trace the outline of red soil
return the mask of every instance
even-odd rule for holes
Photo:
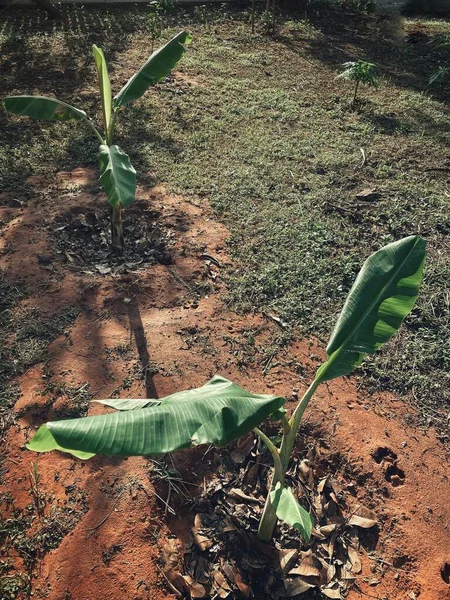
[[[2,209],[9,219],[0,242],[8,251],[0,257],[0,266],[8,283],[26,286],[29,296],[23,303],[51,315],[70,305],[82,309],[68,335],[59,337],[50,344],[48,366],[35,365],[19,380],[22,395],[14,408],[23,414],[9,431],[7,442],[8,459],[5,489],[11,492],[19,509],[31,502],[28,473],[36,461],[39,465],[41,493],[54,499],[45,507],[45,513],[67,501],[67,487],[74,484],[87,494],[88,510],[57,548],[45,555],[33,573],[34,597],[52,600],[98,600],[102,598],[155,599],[171,598],[157,562],[167,535],[188,536],[185,516],[172,517],[167,523],[149,476],[149,462],[143,458],[124,459],[97,457],[85,463],[58,453],[35,455],[22,447],[38,425],[52,415],[44,410],[49,381],[81,386],[86,381],[97,398],[108,397],[121,385],[121,396],[144,397],[151,392],[159,396],[203,384],[217,372],[252,390],[292,396],[293,388],[300,394],[307,382],[299,381],[294,362],[302,363],[310,374],[323,352],[314,341],[293,344],[278,354],[267,376],[262,376],[261,351],[277,330],[276,324],[261,316],[238,316],[227,309],[218,267],[199,256],[208,254],[224,265],[230,261],[226,251],[227,230],[215,220],[205,200],[195,204],[166,194],[163,188],[139,191],[137,196],[162,213],[161,221],[175,233],[174,264],[117,276],[85,275],[71,265],[55,262],[47,227],[57,211],[64,213],[75,207],[105,206],[103,196],[95,197],[76,189],[90,183],[93,174],[81,169],[57,177],[52,196],[39,197],[39,179],[33,178],[37,197],[27,206]],[[376,550],[379,561],[363,557],[363,573],[348,598],[443,600],[450,597],[450,587],[440,571],[450,561],[448,457],[432,430],[423,431],[414,426],[414,412],[400,400],[387,394],[370,397],[358,388],[358,381],[350,377],[322,387],[310,406],[308,421],[317,433],[317,447],[333,461],[340,478],[348,481],[348,503],[367,505],[379,515],[380,531]],[[186,481],[197,481],[199,467],[207,477],[211,456],[200,465],[196,451],[176,455],[176,465]],[[254,363],[241,368],[241,336],[251,329],[256,337]],[[189,290],[197,283],[208,281],[214,291],[195,302]],[[132,339],[131,350],[125,357],[113,353],[119,345],[126,346]],[[149,366],[147,384],[133,374]],[[93,405],[90,415],[104,411],[100,405]],[[39,256],[50,256],[50,262],[39,260]]]

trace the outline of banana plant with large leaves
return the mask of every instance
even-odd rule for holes
[[[202,444],[223,446],[253,430],[264,442],[272,455],[274,468],[266,503],[257,534],[262,541],[270,542],[277,518],[298,529],[305,539],[309,540],[313,525],[312,517],[300,504],[286,481],[286,474],[301,418],[316,389],[321,383],[349,373],[360,364],[366,354],[373,354],[396,332],[416,301],[422,278],[425,255],[425,243],[419,236],[411,236],[388,245],[371,255],[364,264],[350,291],[332,334],[327,349],[327,359],[318,370],[312,383],[289,419],[283,407],[284,399],[278,396],[253,394],[218,375],[201,388],[179,392],[161,399],[114,399],[98,401],[118,412],[91,417],[51,422],[41,426],[27,446],[30,450],[41,452],[56,450],[68,452],[79,458],[87,459],[97,453],[126,456],[165,453]],[[283,433],[281,444],[277,446],[258,426],[268,417],[282,421]]]
[[[100,142],[99,154],[100,172],[100,180],[106,192],[110,206],[111,222],[111,238],[112,248],[117,252],[122,253],[124,248],[122,217],[122,209],[128,207],[134,202],[136,186],[136,173],[127,154],[112,142],[119,113],[123,107],[142,96],[149,87],[165,78],[180,60],[185,52],[186,46],[191,40],[191,36],[185,30],[177,35],[161,48],[153,53],[141,67],[128,81],[113,99],[107,65],[103,51],[94,44],[93,53],[96,66],[101,99],[102,125],[102,134],[84,111],[54,98],[39,96],[8,96],[3,99],[3,107],[13,114],[49,121],[79,121],[87,124]]]

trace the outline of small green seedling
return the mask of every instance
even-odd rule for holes
[[[430,76],[428,86],[438,86],[442,85],[449,79],[450,73],[450,68],[448,67],[439,66]]]
[[[332,334],[327,349],[327,359],[317,371],[314,379],[289,419],[284,408],[285,399],[279,396],[253,394],[222,377],[216,376],[201,388],[179,392],[158,400],[138,399],[114,399],[98,401],[119,411],[104,415],[52,422],[42,425],[28,445],[28,449],[40,452],[60,450],[86,460],[97,453],[124,456],[162,454],[202,444],[211,444],[221,447],[253,430],[263,441],[272,455],[274,466],[267,499],[257,534],[264,543],[271,541],[277,518],[298,529],[306,541],[310,539],[313,523],[312,517],[300,504],[286,481],[286,475],[302,417],[315,391],[320,384],[348,374],[363,361],[366,354],[372,354],[391,338],[414,306],[421,283],[425,258],[425,241],[418,236],[411,236],[385,246],[367,259],[350,291]],[[283,429],[282,441],[278,446],[258,428],[268,417],[280,421]]]
[[[375,64],[368,62],[360,60],[353,62],[347,62],[343,64],[345,68],[344,72],[339,75],[336,79],[346,79],[355,82],[355,87],[352,105],[356,102],[358,89],[360,84],[364,84],[370,87],[377,87],[379,82],[379,78],[377,74]]]
[[[66,121],[73,120],[87,123],[100,142],[99,158],[100,164],[100,180],[106,192],[111,209],[111,232],[112,248],[122,254],[124,246],[122,219],[122,209],[131,205],[135,201],[136,181],[136,173],[127,154],[118,146],[113,144],[113,137],[119,113],[123,107],[141,97],[150,86],[165,78],[182,57],[185,52],[185,47],[191,40],[191,36],[183,30],[165,45],[151,55],[147,61],[129,80],[116,96],[112,98],[109,76],[106,61],[102,50],[94,45],[93,52],[97,70],[101,99],[103,122],[103,135],[84,111],[57,99],[39,96],[8,96],[2,101],[5,109],[17,115],[52,121]]]
[[[162,23],[161,12],[163,9],[160,0],[153,0],[149,5],[150,10],[147,19],[147,24],[151,39],[151,52],[153,53],[155,41],[161,37],[162,33]]]

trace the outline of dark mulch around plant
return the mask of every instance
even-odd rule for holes
[[[58,218],[47,227],[51,232],[57,259],[79,268],[83,273],[104,275],[119,274],[129,271],[145,269],[156,263],[171,264],[172,260],[170,249],[172,242],[172,232],[162,225],[159,212],[137,203],[123,213],[123,227],[125,242],[124,254],[120,255],[112,250],[111,245],[110,221],[108,211],[76,210]]]
[[[195,504],[195,514],[191,540],[185,544],[182,558],[176,540],[168,540],[163,557],[165,575],[172,586],[182,593],[188,593],[194,598],[226,598],[230,600],[245,598],[274,599],[300,597],[304,600],[319,598],[342,598],[361,576],[363,557],[374,549],[378,536],[378,520],[372,511],[360,504],[355,498],[358,485],[357,474],[347,474],[344,480],[325,450],[314,443],[308,450],[300,445],[288,474],[288,482],[304,508],[313,515],[315,525],[310,542],[306,543],[295,529],[279,524],[275,533],[274,545],[264,544],[257,539],[256,533],[266,497],[270,455],[251,433],[239,442],[230,455],[231,460],[205,485]]]

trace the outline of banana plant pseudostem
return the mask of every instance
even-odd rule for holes
[[[374,353],[393,336],[415,304],[421,282],[425,257],[425,242],[419,236],[411,236],[381,248],[367,259],[350,291],[327,346],[327,359],[318,370],[312,383],[288,419],[283,408],[284,399],[277,396],[252,394],[218,375],[201,388],[179,392],[159,400],[115,399],[99,401],[119,412],[98,416],[51,422],[41,426],[27,447],[39,453],[58,449],[85,460],[97,453],[126,456],[166,453],[201,444],[225,445],[252,430],[263,440],[272,455],[274,466],[265,507],[258,529],[258,537],[265,542],[271,541],[277,518],[298,529],[305,540],[309,540],[313,524],[312,517],[300,504],[286,481],[286,474],[302,416],[317,387],[323,382],[348,374],[361,363],[366,354]],[[281,421],[283,435],[280,447],[276,444],[258,428],[267,417]]]
[[[112,142],[119,112],[124,106],[141,97],[150,86],[165,78],[182,57],[185,52],[185,47],[191,40],[191,36],[184,30],[153,54],[129,80],[116,96],[112,98],[110,82],[106,61],[102,50],[94,45],[93,52],[96,65],[100,91],[103,122],[103,135],[84,111],[57,99],[39,96],[9,96],[4,98],[3,105],[6,110],[17,115],[52,121],[67,121],[72,120],[87,123],[100,142],[99,154],[100,172],[100,180],[106,192],[110,206],[111,222],[111,241],[113,250],[119,253],[123,253],[124,243],[122,221],[122,209],[128,207],[134,202],[136,186],[136,173],[127,154]]]

